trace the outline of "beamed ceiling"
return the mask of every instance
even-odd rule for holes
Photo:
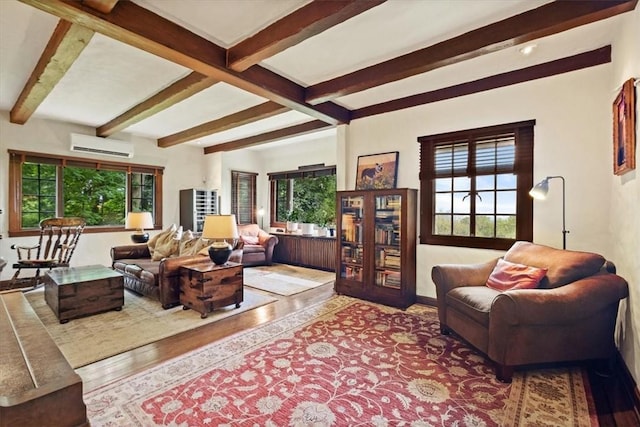
[[[10,111],[10,122],[24,125],[32,116],[95,127],[95,136],[108,137],[121,132],[157,140],[157,146],[167,148],[181,144],[202,145],[205,154],[257,146],[298,136],[321,132],[361,118],[484,91],[611,62],[613,30],[619,15],[634,9],[638,0],[576,1],[518,0],[333,0],[329,1],[281,0],[1,0],[0,5],[0,109]],[[536,44],[531,56],[521,55],[521,47]]]

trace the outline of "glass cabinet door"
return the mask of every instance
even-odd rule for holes
[[[340,198],[341,229],[340,254],[340,272],[341,278],[359,282],[363,282],[363,241],[364,235],[363,220],[364,196],[359,195],[357,196],[344,196]]]
[[[374,240],[375,262],[375,275],[374,282],[376,286],[381,286],[396,289],[401,289],[401,212],[402,196],[398,194],[392,195],[381,195],[375,197],[374,212],[375,233]]]

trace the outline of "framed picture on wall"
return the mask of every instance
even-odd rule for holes
[[[635,79],[626,80],[613,104],[613,169],[615,175],[621,175],[631,170],[635,169],[635,151],[636,147],[635,134]]]
[[[356,186],[356,190],[367,189],[392,189],[396,187],[398,157],[399,151],[384,153],[358,156],[357,167]]]

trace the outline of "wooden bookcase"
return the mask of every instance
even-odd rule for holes
[[[417,189],[390,189],[384,190],[342,191],[337,193],[337,233],[336,276],[335,289],[338,294],[343,294],[405,309],[416,301],[416,229]]]

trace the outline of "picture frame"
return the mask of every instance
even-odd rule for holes
[[[613,167],[614,175],[621,175],[631,170],[635,169],[636,146],[635,135],[635,79],[631,78],[624,83],[613,104]]]
[[[375,154],[358,156],[356,174],[356,190],[371,189],[396,189],[397,171],[399,152],[394,152],[390,152]]]

